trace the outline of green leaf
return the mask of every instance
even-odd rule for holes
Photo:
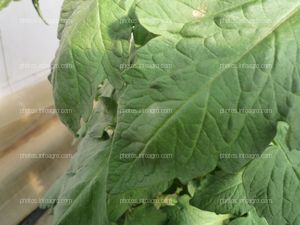
[[[218,215],[212,212],[204,211],[198,209],[189,205],[189,199],[191,199],[187,196],[183,196],[179,198],[179,204],[175,206],[171,207],[168,207],[166,210],[168,214],[169,222],[167,225],[223,225],[225,221],[227,221],[230,217],[230,215]]]
[[[0,10],[1,10],[6,7],[9,3],[13,1],[14,0],[1,0],[0,3]]]
[[[119,101],[118,123],[115,134],[110,161],[109,184],[113,192],[121,192],[128,189],[147,186],[177,177],[185,180],[204,175],[214,170],[218,166],[229,173],[236,173],[252,159],[245,157],[222,159],[222,154],[261,154],[273,139],[275,135],[277,120],[288,121],[291,128],[296,127],[295,118],[290,116],[292,110],[291,103],[298,105],[299,99],[292,96],[300,96],[299,71],[300,7],[298,0],[280,1],[267,0],[263,1],[203,1],[177,0],[168,5],[166,1],[158,0],[151,1],[143,0],[138,3],[137,16],[142,26],[153,33],[162,35],[153,39],[137,51],[136,66],[125,73],[125,80],[129,83]],[[172,154],[172,159],[156,159],[152,160],[141,158],[121,160],[119,155],[124,153],[145,154]],[[171,109],[164,113],[124,113],[128,109],[154,109]],[[207,13],[201,17],[196,10],[207,8]],[[166,21],[170,28],[165,30],[166,24],[160,21]],[[182,11],[174,8],[183,6]],[[160,65],[172,65],[167,68]],[[299,136],[298,132],[292,135]]]
[[[60,176],[46,193],[43,197],[45,199],[51,199],[56,201],[48,202],[44,202],[40,204],[40,208],[45,209],[50,208],[54,208],[57,202],[57,200],[59,196],[63,185],[64,185],[65,179],[67,179],[67,176],[61,176],[61,178]]]
[[[107,188],[106,183],[107,177],[109,156],[111,148],[111,138],[106,128],[109,127],[114,128],[115,124],[116,108],[116,104],[111,98],[105,97],[100,97],[96,105],[95,109],[91,118],[86,125],[86,133],[81,141],[78,151],[75,155],[71,162],[71,166],[67,171],[65,175],[58,179],[56,182],[46,194],[44,199],[54,199],[58,200],[69,199],[73,201],[69,204],[60,204],[56,202],[46,203],[41,205],[42,208],[54,208],[55,225],[68,225],[70,221],[75,225],[87,224],[94,225],[107,225],[108,221],[113,222],[117,221],[131,206],[136,205],[130,200],[150,199],[154,199],[158,193],[165,191],[169,186],[168,182],[164,182],[158,185],[114,195],[107,195]],[[105,86],[105,95],[108,94]]]
[[[166,214],[161,211],[157,210],[154,206],[144,205],[143,205],[136,208],[130,213],[127,216],[124,225],[165,225],[166,220],[167,218]]]
[[[46,199],[56,199],[57,201],[66,200],[73,200],[68,204],[56,203],[58,204],[42,204],[41,207],[44,208],[54,207],[54,219],[56,225],[68,225],[71,223],[74,225],[88,224],[95,225],[107,225],[109,221],[115,221],[120,217],[134,204],[123,202],[125,200],[153,199],[156,194],[167,189],[168,185],[167,183],[147,189],[141,190],[141,189],[116,195],[106,195],[106,179],[110,146],[110,141],[104,141],[94,137],[87,135],[80,144],[78,152],[72,160],[70,169],[54,184],[44,197]]]
[[[255,207],[259,215],[265,217],[270,225],[278,225],[299,224],[300,222],[300,152],[296,150],[290,151],[286,151],[278,147],[273,146],[266,150],[265,154],[270,154],[272,158],[261,158],[253,161],[246,169],[243,176],[245,190],[249,199],[254,200],[252,203]]]
[[[136,24],[134,27],[133,31],[134,39],[135,43],[140,46],[144,46],[147,42],[156,37],[157,36],[149,32],[144,27],[139,24]]]
[[[39,16],[46,25],[48,25],[47,21],[45,20],[40,9],[39,2],[39,0],[32,0],[32,2],[36,11],[37,12]]]
[[[166,35],[179,33],[187,23],[194,22],[199,23],[204,18],[210,17],[210,19],[224,12],[234,9],[239,8],[244,5],[248,3],[254,2],[256,0],[240,0],[236,1],[216,0],[175,0],[171,5],[169,2],[162,0],[155,0],[150,2],[146,0],[141,0],[137,5],[137,12],[138,18],[140,22],[146,29],[155,34]]]
[[[111,146],[111,140],[108,135],[104,135],[106,126],[114,126],[116,110],[116,105],[109,97],[100,98],[92,117],[87,125],[87,133],[81,141],[77,152],[72,159],[70,167],[67,171],[51,188],[45,196],[46,199],[57,199],[56,204],[44,204],[40,206],[44,208],[49,207],[54,207],[54,220],[56,225],[70,225],[68,224],[79,225],[85,224],[94,225],[108,225],[107,200],[108,196],[106,191],[107,187],[106,182],[108,171],[108,162]],[[71,201],[66,203],[59,203],[64,200]]]
[[[140,204],[141,203],[134,203],[136,202],[146,200],[150,200],[155,199],[157,194],[162,192],[166,190],[168,186],[170,185],[166,182],[161,183],[161,184],[150,187],[143,189],[137,189],[133,191],[130,191],[119,194],[112,194],[108,196],[108,215],[110,220],[112,221],[116,221],[132,206]]]
[[[278,122],[277,129],[277,133],[275,137],[274,138],[273,143],[277,146],[282,149],[289,150],[289,147],[287,145],[287,136],[289,129],[289,125],[287,123],[283,122]]]
[[[60,39],[60,46],[57,52],[55,59],[52,64],[52,74],[51,76],[54,94],[55,104],[59,112],[60,119],[75,133],[79,130],[81,118],[86,122],[90,117],[93,107],[93,101],[96,94],[97,86],[107,77],[115,88],[121,88],[123,84],[121,73],[124,68],[119,65],[127,63],[129,56],[129,40],[132,28],[132,23],[121,23],[121,20],[128,17],[129,11],[135,0],[118,1],[116,0],[89,0],[83,1],[65,0],[62,10],[58,35]],[[61,113],[61,109],[68,109],[72,112],[68,114]]]
[[[199,181],[191,180],[193,181],[188,182],[187,187],[187,188],[189,195],[193,197],[195,194],[199,186]]]
[[[171,186],[172,182],[163,182],[163,183],[152,186],[142,189],[142,188],[117,194],[109,194],[107,202],[108,212],[108,216],[110,221],[119,221],[121,217],[123,218],[126,211],[127,213],[132,211],[132,209],[142,204],[147,204],[151,203],[156,209],[160,208],[166,204],[172,204],[174,199],[172,198],[176,196],[175,194],[171,195],[162,194]],[[176,198],[175,201],[176,203]]]
[[[107,129],[111,129],[112,131],[116,124],[116,118],[117,106],[115,102],[111,98],[105,97],[101,97],[97,103],[94,110],[93,115],[87,124],[88,134],[92,137],[97,138],[101,138],[105,135],[105,131],[107,134]]]
[[[250,210],[248,204],[254,206],[259,216],[266,218],[268,224],[277,225],[299,224],[300,192],[300,151],[288,149],[286,143],[286,137],[288,130],[288,125],[281,122],[278,125],[278,132],[273,145],[266,149],[262,157],[255,159],[238,174],[224,175],[220,178],[216,176],[212,177],[210,176],[197,193],[192,201],[193,205],[195,205],[206,210],[214,210],[217,212],[225,212],[233,214],[237,214],[237,212],[244,213]],[[245,221],[246,225],[252,221],[250,219]],[[226,198],[223,205],[219,201]],[[226,190],[219,194],[219,190]]]
[[[212,175],[208,175],[193,198],[191,204],[202,210],[211,211],[221,214],[225,214],[228,213],[236,215],[242,215],[250,211],[250,206],[247,202],[247,197],[244,189],[242,177],[244,171],[242,171],[237,174],[227,174],[223,172],[218,172]]]
[[[269,225],[265,219],[266,218],[262,218],[258,217],[257,213],[256,213],[255,209],[249,212],[246,217],[240,217],[231,221],[229,224],[230,225]]]
[[[62,35],[62,34],[65,28],[70,26],[73,24],[71,24],[72,19],[74,19],[75,15],[80,9],[80,7],[84,7],[87,1],[83,0],[64,0],[63,3],[60,14],[58,30],[58,37],[61,41]],[[79,18],[78,19],[79,21]]]
[[[276,225],[300,224],[300,215],[299,211],[300,205],[300,152],[296,150],[292,150],[287,147],[288,124],[280,122],[278,125],[277,134],[274,141],[276,145],[269,147],[264,154],[270,157],[259,158],[250,163],[246,168],[243,175],[243,181],[246,193],[248,198],[260,216],[264,216],[269,224]]]
[[[54,223],[57,225],[71,225],[69,224],[78,225],[86,224],[95,225],[108,225],[106,198],[107,198],[106,191],[106,180],[108,165],[108,161],[110,146],[110,141],[99,141],[101,140],[90,138],[88,135],[80,144],[78,152],[72,160],[70,168],[64,176],[60,192],[57,198],[59,200],[70,200],[70,202],[65,204],[58,202],[54,208]]]
[[[100,93],[99,92],[100,96],[105,97],[111,98],[113,95],[115,90],[113,86],[106,80],[105,80],[102,87],[101,86]]]

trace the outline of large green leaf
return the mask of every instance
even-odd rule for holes
[[[191,202],[195,206],[203,210],[216,212],[217,213],[224,214],[228,213],[238,215],[242,215],[250,211],[250,206],[245,199],[247,199],[242,180],[243,170],[237,174],[226,174],[222,172],[219,172],[213,175],[209,175],[203,182],[199,189],[196,193]]]
[[[111,146],[111,140],[106,133],[106,127],[111,126],[113,127],[115,122],[116,106],[114,102],[109,98],[105,97],[100,97],[97,106],[87,126],[87,131],[85,136],[81,141],[77,152],[72,159],[70,167],[67,171],[52,187],[45,196],[46,199],[57,199],[57,204],[45,204],[41,207],[54,207],[54,221],[56,225],[70,225],[68,224],[79,225],[85,224],[94,225],[108,225],[109,220],[108,216],[107,197],[107,187],[106,182],[108,171],[108,164]],[[64,200],[70,201],[66,203],[59,203]]]
[[[243,176],[244,184],[248,199],[255,200],[252,204],[254,205],[260,216],[264,216],[267,220],[269,224],[276,225],[296,225],[300,224],[300,152],[296,150],[290,152],[274,146],[267,149],[266,154],[270,154],[272,158],[266,159],[261,158],[253,161],[246,169]]]
[[[299,211],[300,207],[300,151],[289,149],[287,145],[288,125],[285,123],[279,122],[277,128],[277,134],[274,140],[275,145],[268,148],[264,153],[267,157],[256,159],[247,166],[243,174],[243,184],[249,201],[256,209],[259,215],[264,216],[267,220],[269,224],[276,225],[286,225],[291,224],[296,225],[300,224],[300,215]]]
[[[178,205],[172,207],[168,207],[166,210],[168,214],[169,221],[167,225],[223,225],[225,221],[229,219],[230,215],[226,214],[218,215],[212,212],[204,211],[198,209],[194,207],[189,205],[189,197],[187,196],[180,196]]]
[[[95,225],[107,225],[108,223],[106,200],[107,197],[106,192],[106,180],[108,165],[108,159],[110,147],[110,141],[101,141],[87,136],[83,141],[79,147],[79,151],[72,160],[71,167],[64,176],[61,183],[57,183],[58,186],[53,187],[56,192],[60,186],[59,194],[56,193],[56,198],[60,201],[66,200],[71,202],[64,203],[58,202],[54,208],[54,223],[57,225],[71,225],[69,224],[78,225],[86,224]]]
[[[287,124],[279,123],[277,135],[274,140],[275,144],[266,149],[263,156],[254,160],[242,171],[239,174],[223,176],[220,183],[218,178],[213,179],[209,178],[203,188],[198,191],[192,201],[193,205],[199,206],[201,209],[221,211],[228,213],[234,213],[238,210],[245,212],[250,208],[245,204],[254,205],[259,216],[266,218],[268,224],[277,225],[296,225],[300,224],[300,215],[299,211],[300,207],[300,152],[296,150],[291,150],[286,147]],[[214,190],[226,190],[220,193],[218,191],[216,195],[213,194]],[[247,224],[252,224],[250,218],[244,221]],[[225,199],[223,206],[219,201]],[[205,198],[205,194],[209,195],[209,198]],[[201,201],[208,201],[207,203]]]
[[[168,182],[164,182],[158,185],[114,195],[107,195],[107,187],[106,182],[107,178],[109,157],[111,148],[111,139],[108,128],[113,129],[115,125],[116,104],[110,97],[100,97],[97,102],[95,109],[91,118],[87,124],[85,133],[81,136],[85,136],[81,141],[77,152],[71,162],[71,165],[63,177],[59,178],[43,198],[48,199],[55,199],[59,201],[66,199],[72,201],[67,204],[55,204],[52,202],[49,204],[41,204],[42,208],[54,208],[54,219],[56,225],[70,225],[68,224],[79,225],[85,224],[94,225],[108,225],[109,222],[115,222],[133,205],[137,205],[137,203],[132,203],[131,200],[150,199],[155,198],[157,194],[166,190],[169,186]],[[105,92],[106,88],[102,87],[102,95],[110,95]]]
[[[127,64],[130,52],[129,41],[132,24],[123,22],[124,18],[128,18],[129,11],[135,0],[116,1],[118,0],[87,0],[83,1],[65,0],[62,10],[59,29],[60,46],[57,52],[55,59],[52,64],[53,68],[51,78],[53,86],[55,104],[61,119],[73,132],[77,132],[80,127],[80,122],[82,118],[86,122],[91,114],[93,107],[93,101],[95,97],[97,86],[107,77],[116,88],[121,88],[123,84],[121,77],[121,72],[124,68],[119,65],[123,64]],[[61,109],[68,109],[71,113],[61,113]]]
[[[228,224],[231,225],[269,225],[265,219],[266,218],[262,218],[258,217],[258,216],[255,210],[251,210],[247,215],[246,217],[241,217],[233,220]]]
[[[151,32],[159,35],[137,51],[136,67],[126,72],[127,87],[120,99],[118,121],[112,148],[109,176],[109,185],[114,193],[138,187],[143,187],[176,177],[186,180],[209,173],[217,166],[228,172],[236,172],[252,159],[247,157],[237,157],[221,158],[225,154],[261,154],[276,134],[276,124],[278,120],[288,121],[291,130],[296,130],[296,116],[290,116],[294,105],[299,105],[300,85],[299,50],[300,32],[300,2],[296,0],[276,1],[272,0],[232,1],[177,0],[170,3],[160,0],[149,1],[143,0],[138,3],[137,16],[142,25]],[[172,154],[172,159],[147,159],[138,157],[124,160],[119,158],[122,153],[147,154]],[[126,113],[126,109],[154,109],[171,109],[165,113]],[[248,112],[242,111],[231,113],[225,109],[236,110],[247,108]],[[167,68],[160,65],[172,65]],[[184,10],[174,10],[180,7]],[[293,133],[295,137],[300,133]],[[171,29],[166,29],[166,24]]]
[[[106,178],[108,166],[110,146],[110,140],[102,141],[107,138],[104,134],[104,127],[113,124],[114,120],[112,109],[114,107],[108,98],[104,98],[98,104],[97,108],[88,124],[97,120],[94,126],[90,126],[85,137],[81,142],[78,152],[72,160],[70,169],[68,169],[65,175],[58,179],[44,197],[46,199],[58,199],[56,200],[70,199],[73,201],[69,204],[42,204],[41,207],[44,208],[54,207],[54,221],[56,225],[83,224],[108,225],[110,221],[115,221],[133,204],[121,204],[121,199],[130,199],[137,198],[146,199],[158,192],[163,191],[167,188],[167,184],[163,184],[150,190],[139,190],[132,192],[115,195],[106,195]]]

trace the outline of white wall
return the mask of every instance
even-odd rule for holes
[[[58,41],[56,37],[60,8],[62,4],[62,0],[40,0],[40,6],[43,14],[49,25],[45,25],[36,13],[31,0],[22,0],[18,2],[13,2],[6,8],[0,11],[0,96],[4,96],[22,88],[47,78],[50,70],[50,64],[55,54],[58,45]]]

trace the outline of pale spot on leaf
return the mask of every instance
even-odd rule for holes
[[[207,9],[206,7],[202,8],[198,7],[200,8],[193,10],[192,15],[194,18],[203,18],[207,13]]]

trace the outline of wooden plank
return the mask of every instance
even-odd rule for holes
[[[53,103],[50,83],[47,81],[43,81],[39,83],[19,91],[9,96],[1,97],[0,102],[0,157],[3,155],[5,150],[10,146],[19,140],[23,136],[32,131],[37,127],[44,123],[51,118],[55,116],[54,114],[44,113],[37,112],[39,109],[43,109],[47,108],[52,107],[54,103]]]
[[[73,138],[69,131],[65,128],[57,118],[54,118],[33,132],[28,135],[17,143],[0,158],[0,218],[1,224],[10,225],[16,225],[34,210],[38,205],[37,201],[41,198],[45,192],[58,177],[65,171],[69,164],[70,156],[61,154],[71,154],[76,146],[72,146]],[[65,159],[60,158],[64,156],[69,158]],[[57,157],[54,159],[49,159],[49,157]]]
[[[73,136],[57,118],[55,114],[46,110],[53,108],[53,103],[50,83],[46,80],[24,89],[4,98],[0,98],[0,202],[0,223],[7,225],[16,225],[34,211],[38,206],[39,200],[48,189],[60,175],[62,175],[69,165],[70,155],[64,154],[72,154],[75,148],[72,144],[73,140]],[[64,159],[59,158],[63,156],[68,157]],[[44,225],[46,221],[41,220]]]

